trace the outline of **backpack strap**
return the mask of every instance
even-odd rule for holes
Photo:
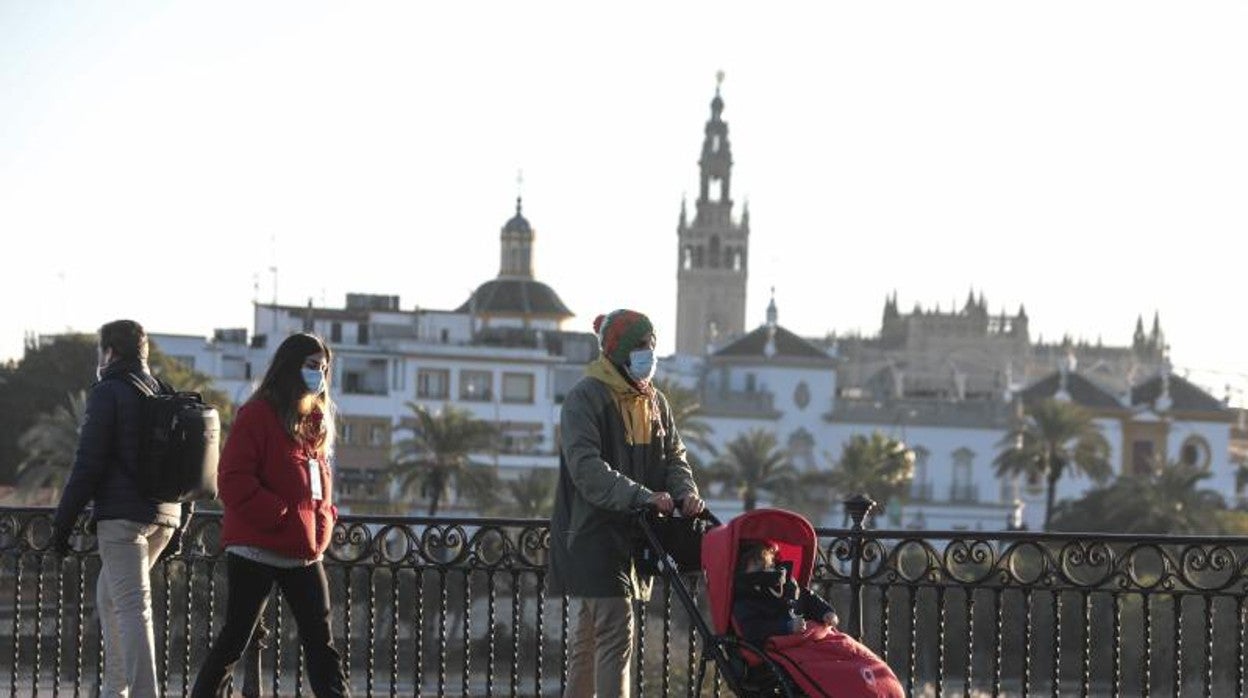
[[[132,372],[125,375],[125,379],[145,396],[152,397],[156,395],[156,392],[139,376]]]

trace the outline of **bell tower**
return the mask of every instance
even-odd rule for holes
[[[678,225],[678,262],[676,351],[681,354],[704,355],[708,347],[744,333],[748,252],[749,220],[748,203],[744,206],[739,221],[733,221],[733,202],[730,189],[732,160],[727,124],[722,119],[724,104],[719,90],[724,76],[722,70],[717,76],[716,92],[711,104],[711,117],[706,123],[700,161],[700,185],[693,220],[689,223],[686,204],[683,200]]]

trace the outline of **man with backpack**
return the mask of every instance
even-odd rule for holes
[[[157,697],[158,691],[152,614],[150,570],[159,559],[179,553],[182,534],[190,520],[192,505],[157,501],[146,494],[140,478],[135,476],[143,443],[143,394],[133,382],[134,376],[156,394],[170,392],[148,371],[148,339],[142,327],[132,320],[119,320],[102,325],[99,332],[98,381],[90,390],[73,466],[54,517],[52,548],[62,555],[69,554],[71,533],[82,509],[92,500],[101,565],[96,589],[98,610],[103,630],[105,667],[102,696]]]

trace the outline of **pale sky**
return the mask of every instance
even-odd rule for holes
[[[993,313],[1026,305],[1034,335],[1129,343],[1137,315],[1159,311],[1176,366],[1223,397],[1228,382],[1248,389],[1248,324],[1241,319],[1248,197],[1248,2],[990,2],[629,3],[616,12],[588,3],[69,2],[0,0],[0,239],[4,240],[0,359],[18,357],[24,332],[91,331],[117,316],[138,319],[151,331],[208,335],[214,327],[249,326],[256,283],[261,298],[281,302],[341,305],[347,292],[399,294],[404,307],[454,308],[498,269],[498,230],[512,213],[520,169],[526,214],[537,231],[535,268],[577,315],[570,328],[586,330],[596,313],[626,305],[653,315],[663,350],[674,346],[676,227],[682,194],[697,195],[699,147],[719,69],[734,156],[733,197],[750,203],[752,231],[747,327],[760,323],[773,285],[782,324],[804,335],[877,331],[885,295],[896,290],[902,307],[961,304],[970,288],[983,292]]]

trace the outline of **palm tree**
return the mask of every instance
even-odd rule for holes
[[[708,469],[708,479],[712,482],[721,482],[737,490],[746,511],[756,509],[759,492],[766,492],[776,495],[784,493],[794,485],[797,472],[789,462],[786,452],[779,448],[774,433],[761,429],[753,429],[739,436],[727,445],[725,454]]]
[[[33,425],[20,435],[18,442],[19,447],[25,455],[17,467],[17,489],[21,498],[29,501],[46,488],[56,491],[62,488],[67,478],[75,457],[81,427],[85,414],[86,392],[80,391],[68,396],[67,404],[59,405],[51,411],[37,416]]]
[[[501,478],[496,467],[485,465],[473,465],[460,472],[457,485],[460,494],[470,501],[479,514],[527,518],[548,518],[553,510],[557,472],[549,469],[532,469],[513,479]]]
[[[403,495],[410,494],[418,484],[421,496],[429,499],[428,515],[435,516],[442,500],[447,494],[452,480],[456,480],[472,463],[469,454],[489,449],[493,446],[496,434],[494,425],[476,418],[468,411],[449,406],[436,413],[410,401],[407,406],[414,412],[415,425],[399,427],[412,432],[412,437],[400,441],[395,447],[395,454],[390,474],[398,484]]]
[[[684,388],[673,382],[665,380],[656,380],[654,386],[667,398],[673,421],[685,444],[712,456],[716,455],[716,449],[709,439],[714,430],[707,422],[701,419],[702,407],[699,396],[695,391]]]
[[[1036,403],[1028,408],[1024,417],[1006,436],[999,445],[1004,448],[994,461],[999,478],[1024,476],[1031,480],[1046,479],[1046,499],[1044,529],[1048,530],[1053,512],[1057,482],[1070,470],[1077,475],[1085,474],[1099,484],[1104,482],[1113,474],[1109,461],[1110,445],[1088,412],[1073,403],[1049,399]]]
[[[549,518],[553,510],[557,480],[557,472],[549,469],[533,469],[514,480],[505,481],[508,500],[504,510],[507,515],[525,518]]]
[[[1108,487],[1097,488],[1078,500],[1060,503],[1055,510],[1052,523],[1054,530],[1066,531],[1163,534],[1174,535],[1223,533],[1218,514],[1226,508],[1223,496],[1212,490],[1199,488],[1199,483],[1212,475],[1208,471],[1177,463],[1166,463],[1153,475],[1123,477]]]
[[[900,441],[889,437],[878,431],[868,435],[853,435],[843,446],[842,453],[826,476],[826,484],[842,498],[865,493],[885,507],[890,502],[904,497],[913,478],[915,457],[913,451]]]

